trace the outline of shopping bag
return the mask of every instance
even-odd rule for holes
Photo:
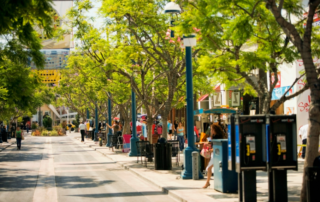
[[[206,142],[203,146],[203,148],[200,153],[200,155],[207,159],[210,159],[211,158],[211,154],[210,150],[211,148],[211,144],[207,143]]]
[[[23,136],[22,134],[21,139],[24,140],[24,135]]]

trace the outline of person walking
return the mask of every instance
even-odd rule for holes
[[[210,126],[211,132],[211,139],[222,139],[226,136],[225,135],[222,128],[218,125],[217,124],[213,124]],[[214,165],[213,164],[213,151],[211,148],[211,158],[209,163],[206,169],[207,173],[207,178],[205,186],[202,187],[205,188],[206,188],[210,186],[210,181],[212,174],[212,170]]]
[[[69,133],[71,133],[71,131],[72,125],[70,121],[69,120],[68,127]]]
[[[177,139],[179,142],[179,148],[181,152],[184,148],[185,131],[184,127],[183,127],[181,122],[179,122],[179,124],[177,128]]]
[[[306,124],[302,126],[299,130],[299,136],[302,140],[302,144],[306,146],[302,146],[302,154],[301,156],[303,160],[305,157],[306,150],[307,138],[308,128],[308,124]]]
[[[21,131],[20,127],[18,127],[15,133],[16,140],[17,144],[17,150],[21,150],[21,141],[23,136],[23,132]]]
[[[84,142],[84,138],[86,131],[86,126],[84,122],[84,121],[79,125],[79,129],[81,134],[81,142]]]
[[[4,126],[1,127],[1,132],[2,142],[7,142],[8,144],[8,137],[7,136],[6,127]]]
[[[172,125],[171,120],[168,120],[167,127],[168,132],[169,136],[169,138],[167,139],[171,140],[172,138]]]

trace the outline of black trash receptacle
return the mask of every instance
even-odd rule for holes
[[[318,193],[320,189],[320,156],[315,159],[313,167],[308,167],[306,168],[307,184],[307,202],[314,202],[319,201],[319,195]]]
[[[172,170],[172,159],[171,161],[172,153],[172,145],[169,143],[157,143],[154,148],[155,166],[155,170]]]

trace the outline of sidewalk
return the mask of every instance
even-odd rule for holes
[[[180,178],[181,168],[181,163],[184,159],[181,153],[180,166],[176,166],[174,157],[172,162],[173,170],[171,171],[164,171],[154,170],[154,163],[147,162],[148,167],[143,166],[145,165],[137,162],[137,157],[129,157],[127,153],[123,153],[119,150],[113,152],[104,146],[100,147],[97,142],[96,145],[92,140],[86,139],[84,143],[81,142],[79,133],[67,134],[69,136],[79,145],[84,147],[91,148],[96,151],[101,153],[110,159],[114,161],[138,176],[161,188],[166,193],[174,197],[179,201],[214,201],[229,202],[238,201],[238,194],[228,194],[219,192],[213,189],[214,183],[214,177],[212,177],[210,182],[211,186],[205,190],[201,188],[205,183],[206,179],[198,180],[183,180]],[[303,162],[299,160],[299,171],[288,171],[288,193],[289,201],[299,201],[302,180]],[[257,189],[258,201],[268,201],[268,192],[267,173],[259,171],[257,174]]]

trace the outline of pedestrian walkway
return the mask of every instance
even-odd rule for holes
[[[6,202],[10,201],[19,202],[71,202],[75,201],[80,202],[122,202],[164,202],[177,201],[165,193],[159,188],[150,183],[146,183],[144,180],[117,164],[112,160],[86,146],[79,145],[71,135],[66,136],[54,137],[38,137],[28,136],[22,142],[21,150],[17,150],[15,145],[8,146],[7,148],[0,152],[0,202]]]
[[[154,163],[149,163],[147,168],[142,164],[137,162],[137,157],[130,157],[126,154],[120,151],[113,152],[108,148],[99,146],[91,140],[86,139],[84,143],[80,142],[80,133],[74,133],[70,136],[74,137],[74,141],[80,146],[90,148],[95,151],[104,155],[109,159],[112,160],[126,169],[130,170],[131,172],[145,180],[157,186],[170,195],[181,201],[218,201],[225,202],[238,201],[238,194],[227,194],[215,191],[213,187],[214,181],[214,177],[212,177],[211,186],[205,190],[201,188],[205,183],[205,179],[199,180],[182,180],[179,175],[182,171],[181,166],[175,166],[173,162],[173,171],[164,171],[154,170]],[[288,193],[289,201],[299,201],[302,181],[303,161],[299,161],[299,171],[288,171]],[[267,172],[257,171],[257,187],[258,201],[268,201],[268,191]],[[183,155],[181,155],[181,159],[184,160]]]

